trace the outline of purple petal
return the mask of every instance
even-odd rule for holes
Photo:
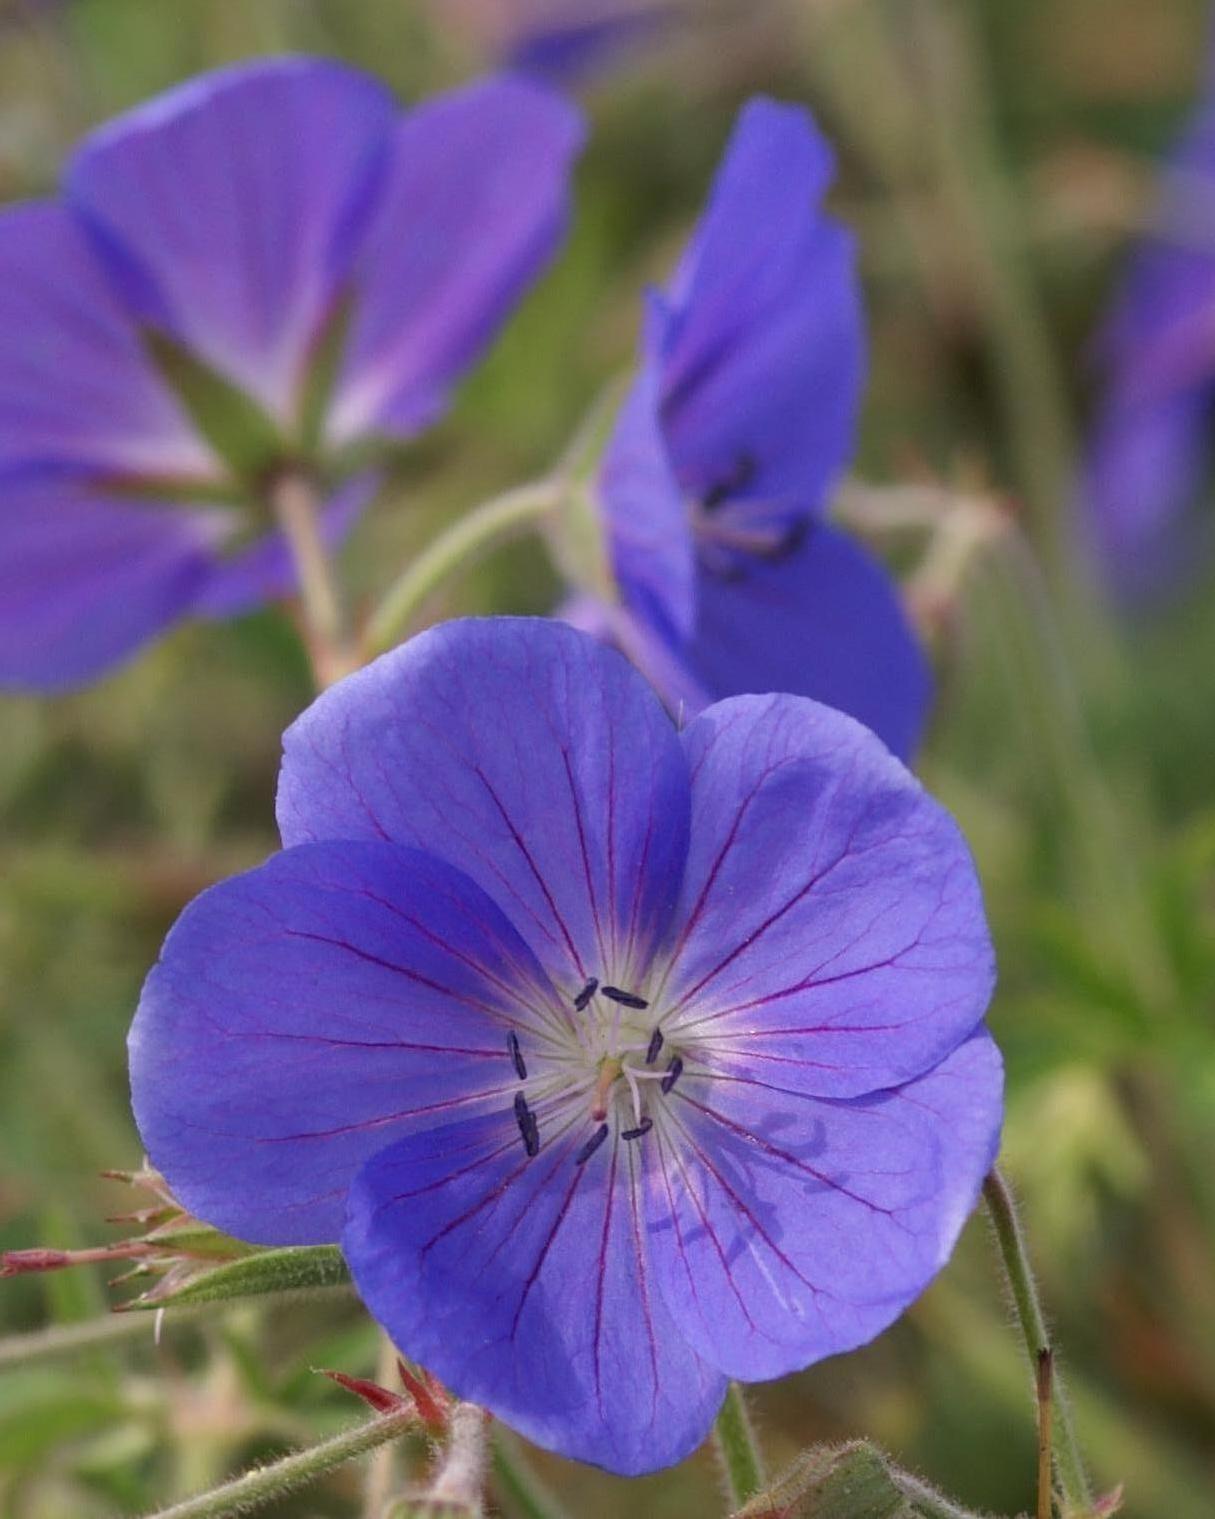
[[[658,377],[653,365],[644,366],[624,404],[605,455],[599,482],[601,507],[605,518],[613,574],[625,600],[670,640],[680,641],[691,633],[695,620],[695,555],[687,504],[673,470],[658,419]]]
[[[1201,388],[1183,389],[1155,400],[1127,398],[1116,385],[1102,408],[1089,443],[1082,493],[1089,532],[1113,588],[1129,598],[1149,596],[1188,578],[1205,560],[1210,547],[1210,527],[1195,509],[1211,457],[1211,430],[1215,415],[1215,378]]]
[[[677,736],[654,694],[620,656],[573,629],[541,619],[494,618],[451,622],[429,630],[328,691],[287,731],[279,795],[279,825],[287,845],[319,838],[387,838],[435,853],[463,870],[501,905],[563,991],[574,997],[591,975],[624,987],[640,981],[669,923],[687,845],[687,772]]]
[[[108,124],[85,143],[70,165],[66,183],[70,202],[88,223],[122,293],[143,322],[163,328],[285,420],[294,413],[304,360],[345,275],[368,212],[397,110],[390,96],[372,79],[332,62],[291,58],[247,63],[192,81]]]
[[[74,220],[56,205],[30,204],[0,213],[0,396],[0,472],[33,466],[95,467],[123,474],[206,476],[215,474],[214,462],[147,361],[134,325],[113,294]]]
[[[851,238],[821,212],[819,201],[834,169],[830,150],[804,110],[757,98],[744,109],[715,182],[711,200],[674,286],[667,321],[651,328],[650,354],[663,360],[663,419],[675,468],[685,489],[700,497],[742,477],[741,494],[767,502],[786,501],[790,520],[822,506],[829,488],[853,451],[864,368],[864,334],[860,293]]]
[[[290,550],[280,532],[268,533],[239,554],[216,561],[194,608],[196,615],[219,618],[234,617],[266,602],[291,594],[297,585],[297,574]],[[347,481],[324,507],[320,515],[320,537],[330,552],[337,549],[373,498],[379,486],[379,475],[366,473]]]
[[[808,696],[843,711],[871,728],[900,758],[908,759],[917,747],[931,700],[931,675],[926,656],[902,606],[897,587],[883,567],[858,543],[827,525],[813,524],[798,545],[771,561],[752,555],[731,575],[701,574],[698,590],[699,610],[695,635],[681,654],[690,674],[714,698],[779,691]]]
[[[663,1027],[670,1040],[694,1040],[698,1059],[712,1070],[763,1089],[845,1098],[897,1085],[928,1070],[956,1047],[983,1018],[994,983],[993,953],[973,861],[953,820],[871,733],[843,714],[796,696],[734,697],[706,710],[683,734],[693,778],[692,834],[677,920],[684,923],[665,985]]]
[[[347,1188],[364,1160],[406,1132],[509,1102],[516,1078],[505,1039],[510,1028],[523,1040],[552,1040],[554,994],[536,962],[500,912],[472,882],[443,862],[389,843],[340,843],[301,846],[201,895],[180,918],[146,984],[130,1037],[133,1106],[147,1151],[182,1203],[196,1215],[242,1238],[268,1243],[332,1242],[340,1232]]]
[[[729,1376],[750,1380],[773,1378],[871,1340],[911,1303],[946,1262],[996,1155],[1000,1125],[1002,1075],[999,1053],[987,1033],[979,1031],[934,1069],[900,1089],[833,1103],[736,1083],[684,1078],[671,1094],[669,1122],[660,1127],[663,1168],[652,1173],[647,1202],[655,1272],[677,1326],[699,1353]]]
[[[341,441],[370,430],[411,434],[443,408],[451,386],[489,343],[518,300],[552,257],[566,220],[569,168],[583,138],[582,123],[573,107],[539,86],[504,77],[425,102],[401,122],[394,139],[386,179],[358,263],[359,300],[331,423],[332,438]]]
[[[607,1142],[581,1165],[574,1159],[586,1140],[586,1120],[548,1138],[541,1120],[541,1149],[529,1160],[510,1113],[406,1139],[369,1162],[353,1186],[344,1249],[361,1296],[404,1353],[424,1364],[458,1395],[483,1405],[539,1445],[628,1476],[676,1463],[705,1439],[725,1390],[725,1380],[689,1349],[651,1279],[646,1253],[639,1145]]]
[[[656,44],[678,15],[679,6],[650,0],[592,4],[580,0],[576,4],[547,2],[514,7],[524,13],[508,25],[514,36],[507,56],[512,67],[572,85],[621,65],[648,44]]]
[[[84,684],[116,665],[189,611],[212,569],[215,546],[227,530],[226,519],[216,513],[159,503],[123,504],[84,482],[46,475],[0,480],[0,685],[49,693]]]

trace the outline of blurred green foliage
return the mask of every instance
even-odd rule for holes
[[[529,300],[446,421],[425,438],[343,557],[354,600],[364,605],[447,519],[553,460],[597,389],[632,353],[641,287],[664,272],[696,209],[738,103],[760,89],[810,103],[838,144],[843,171],[836,204],[858,230],[871,299],[872,375],[859,473],[875,483],[920,479],[1011,498],[1045,568],[1005,545],[982,551],[937,620],[940,708],[921,770],[967,828],[987,890],[1002,972],[992,1021],[1009,1060],[1007,1167],[1018,1187],[1071,1380],[1081,1437],[1103,1486],[1125,1480],[1131,1519],[1206,1519],[1215,1487],[1215,765],[1215,600],[1209,588],[1145,618],[1110,626],[1071,544],[1067,500],[1088,385],[1084,350],[1122,250],[1148,212],[1152,169],[1198,89],[1208,22],[1200,0],[778,0],[737,9],[705,0],[705,22],[588,91],[595,134],[578,178],[577,219],[561,262]],[[98,1170],[140,1159],[126,1104],[123,1037],[142,979],[172,918],[198,889],[273,849],[272,802],[280,731],[310,697],[309,670],[286,614],[268,611],[235,624],[185,627],[98,688],[55,703],[0,702],[0,1247],[108,1239],[104,1216],[132,1205]],[[376,1339],[352,1304],[176,1322],[69,1358],[0,1369],[0,1513],[18,1519],[108,1516],[150,1508],[292,1442],[330,1432],[355,1416],[352,1403],[310,1367],[372,1373]],[[318,50],[378,72],[408,96],[442,86],[476,66],[475,49],[406,0],[0,0],[0,197],[44,193],[80,130],[186,75],[250,53]],[[968,1504],[1011,1512],[1032,1504],[1034,1441],[1028,1386],[980,1222],[942,1279],[902,1323],[867,1350],[761,1391],[754,1401],[774,1468],[814,1440],[867,1436]],[[633,1486],[544,1457],[543,1478],[580,1516],[717,1512],[717,1479],[706,1456]],[[471,571],[428,608],[434,618],[462,610],[548,610],[557,587],[537,547],[522,543]],[[91,1318],[106,1306],[99,1277],[6,1281],[0,1293],[3,1332]],[[269,1511],[286,1517],[359,1513],[357,1471]]]

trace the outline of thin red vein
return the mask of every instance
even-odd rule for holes
[[[543,895],[550,912],[561,933],[578,975],[585,979],[586,971],[568,928],[558,909],[547,884],[537,866],[521,835],[490,782],[478,766],[476,772],[498,811],[512,838],[527,864]]]

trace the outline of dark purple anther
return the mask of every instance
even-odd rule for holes
[[[526,1152],[529,1158],[534,1157],[539,1152],[539,1140],[538,1127],[535,1117],[529,1109],[526,1099],[522,1093],[517,1093],[514,1100],[514,1111],[519,1130],[524,1143]]]
[[[574,1163],[578,1165],[584,1164],[607,1139],[609,1131],[609,1126],[605,1122],[595,1132],[576,1155]]]
[[[507,1046],[518,1077],[521,1081],[527,1079],[527,1069],[521,1051],[517,1036],[513,1030],[507,1034]]]
[[[648,1001],[638,996],[615,987],[604,985],[602,989],[602,994],[611,1000],[629,1008],[638,1009],[646,1009],[649,1005]]]
[[[574,1008],[580,1012],[585,1010],[598,988],[599,983],[597,978],[591,977],[574,999]]]
[[[670,1093],[681,1075],[683,1068],[683,1062],[681,1057],[677,1055],[672,1058],[661,1082],[661,1090],[664,1095]]]
[[[660,1029],[656,1027],[653,1031],[646,1051],[645,1060],[646,1065],[653,1065],[656,1061],[664,1043],[664,1037]]]
[[[627,1141],[639,1139],[651,1130],[653,1126],[653,1120],[649,1117],[644,1117],[638,1126],[622,1132],[621,1139]]]

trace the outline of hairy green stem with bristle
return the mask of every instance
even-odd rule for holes
[[[1052,1347],[1032,1271],[1024,1234],[1012,1194],[999,1170],[994,1168],[984,1184],[984,1197],[1002,1259],[1029,1361],[1036,1375],[1042,1352],[1050,1352],[1053,1364],[1052,1393],[1053,1457],[1056,1480],[1068,1515],[1081,1516],[1092,1512],[1092,1493],[1073,1428],[1070,1409]]]
[[[742,1391],[737,1383],[731,1382],[714,1427],[715,1444],[727,1479],[732,1508],[740,1508],[760,1491],[764,1482],[763,1462],[750,1420]]]
[[[252,1512],[268,1503],[308,1485],[342,1465],[417,1427],[417,1416],[411,1406],[381,1416],[323,1442],[256,1469],[213,1490],[157,1512],[148,1519],[220,1519]]]

